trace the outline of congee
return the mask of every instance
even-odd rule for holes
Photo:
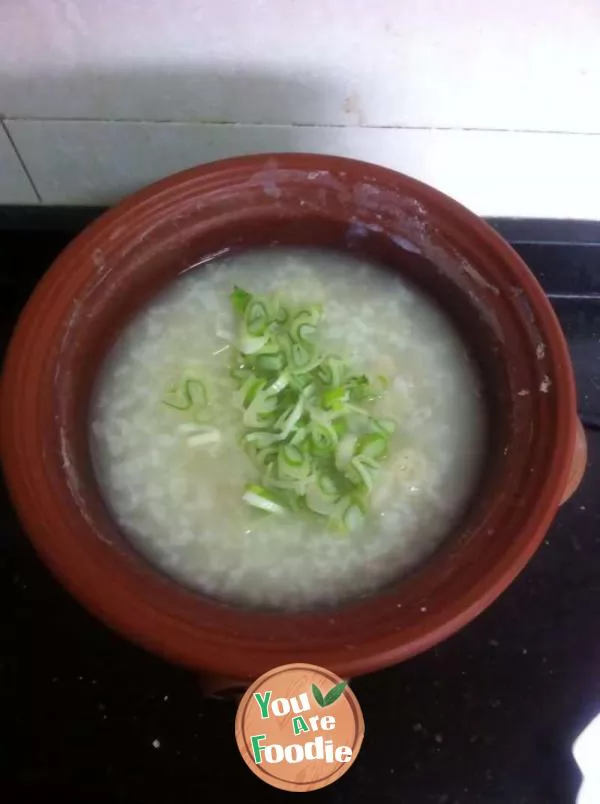
[[[480,470],[486,421],[478,374],[454,326],[431,299],[406,280],[379,267],[342,253],[302,249],[270,249],[229,256],[185,273],[134,319],[117,341],[100,372],[92,400],[91,441],[95,469],[105,501],[124,534],[153,563],[188,587],[232,603],[273,608],[305,608],[335,603],[372,593],[425,559],[439,545],[466,507]]]

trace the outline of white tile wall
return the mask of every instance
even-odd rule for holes
[[[8,117],[27,117],[248,122],[259,123],[477,128],[600,132],[600,2],[594,0],[362,0],[100,0],[4,0],[0,30],[0,113]]]
[[[94,122],[18,120],[5,123],[44,201],[51,204],[110,203],[151,181],[195,164],[236,154],[270,151],[317,151],[376,161],[433,184],[483,215],[501,215],[600,218],[600,135],[575,135],[485,131],[411,130],[388,128],[233,125],[178,123]]]
[[[398,167],[439,186],[484,213],[599,217],[595,197],[600,159],[600,0],[417,0],[149,0],[4,0],[0,12],[0,119],[4,117],[44,203],[91,203],[111,201],[159,175],[209,158],[254,150],[309,149],[353,155]],[[15,203],[26,199],[15,180],[0,177],[0,183],[17,188],[8,198]]]
[[[0,122],[0,204],[34,204],[38,202],[38,197],[25,172],[5,130]]]

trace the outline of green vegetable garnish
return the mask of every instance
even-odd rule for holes
[[[334,530],[344,533],[357,529],[363,523],[381,463],[387,456],[390,438],[396,428],[393,420],[374,418],[368,407],[388,388],[387,378],[379,376],[373,381],[367,375],[354,373],[346,361],[319,348],[318,329],[323,312],[319,304],[297,308],[284,304],[279,294],[256,296],[236,286],[230,297],[238,322],[237,340],[229,351],[232,357],[230,374],[237,386],[233,400],[244,426],[242,445],[256,467],[260,481],[246,487],[241,498],[249,505],[271,514],[305,510],[326,517]],[[207,414],[208,398],[205,386],[194,372],[186,371],[178,385],[171,388],[163,403],[178,410],[191,412],[195,421],[202,421]],[[200,446],[218,441],[221,435],[216,428],[204,427],[189,436],[190,444]]]
[[[254,485],[248,485],[243,496],[244,501],[252,506],[271,513],[284,513],[286,509],[277,499],[274,494],[262,486]]]
[[[201,420],[208,403],[208,396],[204,383],[189,370],[186,370],[183,374],[179,384],[171,386],[167,389],[167,394],[163,400],[163,404],[181,411],[190,411],[196,420]]]
[[[236,286],[231,294],[231,300],[235,310],[243,315],[251,298],[251,294]]]
[[[249,504],[270,512],[304,508],[328,518],[336,530],[346,532],[356,529],[363,522],[380,464],[387,456],[389,440],[396,426],[389,420],[377,419],[368,411],[369,403],[380,397],[388,382],[383,376],[372,381],[365,374],[356,374],[342,358],[323,352],[318,344],[318,328],[323,312],[319,305],[309,305],[296,309],[283,303],[280,296],[256,296],[236,287],[231,296],[234,309],[238,316],[238,339],[232,374],[240,389],[235,399],[243,410],[243,421],[246,428],[243,444],[260,474],[260,485],[246,491],[244,498]]]

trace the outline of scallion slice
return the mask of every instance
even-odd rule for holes
[[[285,513],[286,509],[281,503],[276,500],[271,492],[262,486],[256,485],[248,485],[243,496],[243,500],[248,504],[254,507],[269,513],[280,514]]]

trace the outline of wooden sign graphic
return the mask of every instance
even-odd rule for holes
[[[252,771],[266,782],[278,788],[290,791],[312,791],[331,784],[346,772],[356,758],[364,737],[364,721],[358,701],[346,682],[330,671],[313,665],[299,663],[281,666],[266,673],[251,685],[240,702],[236,719],[236,739],[243,758]]]

